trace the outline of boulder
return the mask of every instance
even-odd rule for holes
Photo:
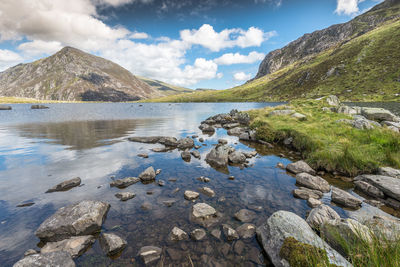
[[[146,265],[147,265],[154,262],[159,260],[161,256],[162,250],[161,248],[153,246],[145,246],[141,248],[138,254]]]
[[[102,233],[99,239],[101,248],[108,256],[112,256],[117,254],[124,250],[127,244],[126,240],[125,240],[118,236],[114,234],[104,233]]]
[[[72,237],[56,242],[50,242],[46,243],[44,247],[41,248],[41,252],[42,254],[59,251],[64,251],[69,253],[72,258],[76,258],[80,256],[95,242],[95,238],[94,237],[90,235],[85,235],[87,236],[80,236]]]
[[[301,160],[296,162],[288,164],[286,167],[286,170],[290,172],[295,174],[302,173],[308,173],[312,175],[315,175],[316,173],[307,163]]]
[[[216,216],[217,213],[215,209],[209,205],[205,203],[196,203],[192,208],[192,216],[195,218],[200,218],[204,219],[209,217]]]
[[[297,113],[295,113],[290,116],[300,121],[303,121],[307,119],[307,116],[303,114],[299,113],[295,112]]]
[[[345,191],[335,187],[333,187],[332,190],[331,200],[335,203],[349,208],[356,209],[360,208],[362,204],[362,201],[349,193]]]
[[[384,198],[384,193],[379,189],[374,186],[369,184],[369,183],[362,181],[355,181],[354,184],[355,184],[355,188],[368,195],[377,198]]]
[[[185,161],[190,161],[191,159],[191,153],[188,151],[185,151],[181,152],[181,158]]]
[[[74,236],[90,235],[100,231],[101,227],[110,207],[108,203],[97,201],[81,201],[81,202],[60,208],[57,212],[45,220],[36,231],[35,235],[42,240],[46,242],[50,242],[59,241]]]
[[[382,121],[381,123],[382,127],[383,125],[390,126],[397,128],[400,128],[400,122],[388,121]]]
[[[309,198],[318,199],[322,198],[323,194],[322,192],[318,190],[314,190],[302,187],[301,187],[297,189],[294,189],[292,193],[293,193],[294,196],[301,199],[308,200]]]
[[[374,186],[379,189],[386,195],[399,201],[400,201],[400,179],[388,176],[378,175],[360,175],[355,178],[355,180],[359,180],[364,181]]]
[[[309,225],[313,228],[316,229],[320,229],[321,225],[325,222],[329,220],[338,219],[340,219],[340,216],[330,207],[324,204],[322,204],[311,210],[306,220]]]
[[[393,121],[397,118],[396,117],[394,114],[387,110],[382,108],[369,108],[365,107],[361,109],[361,115],[363,115],[365,117],[370,120],[379,121]]]
[[[129,192],[119,192],[115,194],[116,197],[122,201],[126,201],[135,197],[136,195],[135,193]]]
[[[250,210],[245,209],[241,209],[241,210],[235,213],[234,215],[237,220],[243,222],[248,222],[246,223],[253,221],[256,217],[257,216],[255,212]]]
[[[190,155],[194,155],[192,156],[198,159],[202,158],[201,157],[200,152],[196,150],[189,152],[192,154]]]
[[[155,180],[156,175],[155,172],[154,168],[152,167],[153,166],[149,167],[139,175],[139,177],[142,182],[146,182]]]
[[[0,110],[12,110],[12,107],[10,106],[4,105],[0,105]]]
[[[351,107],[345,105],[341,105],[343,106],[339,106],[336,110],[338,114],[339,113],[350,115],[354,115],[358,114],[357,110]]]
[[[276,110],[272,111],[267,115],[271,116],[275,116],[290,115],[296,112],[294,110],[290,110],[286,109],[288,110]]]
[[[395,178],[399,178],[400,180],[400,170],[389,167],[382,167],[378,169],[378,174],[384,176],[389,176]]]
[[[322,178],[318,176],[314,176],[307,173],[300,173],[296,175],[296,182],[304,187],[316,190],[323,192],[329,192],[330,190],[330,186],[328,182]]]
[[[208,153],[205,160],[206,160],[206,162],[213,166],[220,167],[225,167],[228,163],[229,151],[230,153],[231,149],[229,146],[225,145],[217,145]]]
[[[238,136],[244,132],[245,130],[245,129],[241,127],[238,127],[230,129],[227,131],[228,136],[229,135],[233,135]]]
[[[309,207],[314,208],[315,208],[322,204],[323,203],[319,200],[314,198],[311,198],[311,197],[307,199],[307,203]]]
[[[81,179],[78,177],[72,179],[64,181],[56,185],[50,189],[49,189],[45,192],[48,193],[59,191],[66,191],[72,188],[80,185],[81,183]]]
[[[249,141],[257,141],[256,131],[252,130],[247,130],[249,131],[245,131],[240,134],[239,137],[240,140]]]
[[[144,153],[141,153],[137,155],[138,157],[147,158],[149,157],[148,154]]]
[[[64,251],[55,251],[57,252],[43,253],[30,255],[25,257],[13,265],[13,267],[41,267],[41,266],[45,267],[49,266],[50,267],[55,266],[70,267],[74,267],[76,266],[69,253]]]
[[[234,229],[230,226],[226,224],[223,224],[222,226],[225,237],[228,241],[232,241],[240,238],[239,237],[239,236],[235,229]]]
[[[170,235],[170,240],[175,241],[180,241],[188,238],[188,236],[186,232],[185,232],[181,229],[177,227],[174,227],[171,232]]]
[[[44,105],[33,105],[32,104],[31,109],[49,109],[49,107]]]
[[[245,125],[249,125],[250,123],[250,117],[248,113],[240,112],[238,112],[234,117],[234,119],[240,123],[240,124]]]
[[[238,151],[233,151],[235,152],[230,153],[228,157],[229,161],[230,162],[236,164],[244,163],[246,161],[246,157],[242,152]]]
[[[184,193],[184,198],[187,200],[193,200],[198,198],[199,197],[199,193],[197,192],[192,191],[188,190],[187,189]]]
[[[140,181],[140,178],[134,177],[129,177],[122,179],[118,179],[113,181],[110,183],[110,187],[114,187],[121,188],[119,189],[125,188]]]
[[[340,101],[337,96],[333,95],[329,95],[329,96],[325,98],[326,103],[331,106],[335,106],[335,107],[340,105]]]
[[[201,190],[202,193],[210,197],[214,197],[215,195],[214,189],[213,191],[211,188],[207,187],[202,187]]]
[[[203,239],[206,235],[206,234],[205,230],[201,229],[196,229],[192,231],[190,235],[193,240],[199,241]]]
[[[234,127],[238,127],[241,125],[238,123],[229,123],[222,125],[223,128],[228,130],[229,129],[236,128]]]
[[[289,262],[285,259],[281,258],[281,249],[286,239],[291,237],[298,241],[321,249],[326,251],[328,259],[331,264],[335,264],[339,266],[351,266],[351,264],[319,237],[304,220],[297,215],[293,213],[285,211],[279,211],[272,214],[264,224],[257,228],[257,237],[266,253],[274,266],[279,267],[290,267]]]
[[[193,139],[189,138],[183,138],[178,141],[178,143],[177,147],[180,149],[190,149],[194,147],[194,143]]]
[[[176,138],[174,137],[163,137],[159,139],[158,143],[162,144],[168,147],[174,147],[178,146],[178,142]]]
[[[246,223],[236,228],[237,233],[239,234],[240,238],[246,239],[251,238],[255,235],[256,230],[256,226],[254,224],[248,223]]]

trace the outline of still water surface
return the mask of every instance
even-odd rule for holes
[[[257,210],[257,218],[252,222],[259,226],[274,212],[281,209],[294,212],[304,218],[310,209],[304,200],[294,199],[291,192],[295,187],[295,179],[284,171],[275,167],[278,162],[289,164],[291,159],[276,157],[278,152],[259,145],[238,142],[237,137],[227,136],[226,130],[220,129],[213,136],[203,135],[198,128],[201,121],[212,115],[229,111],[234,108],[241,110],[277,105],[277,103],[161,104],[111,103],[107,104],[49,104],[50,110],[31,110],[28,104],[12,105],[13,111],[0,111],[0,266],[10,266],[22,257],[23,253],[30,248],[38,249],[38,240],[33,233],[43,221],[61,207],[86,199],[106,201],[112,205],[103,227],[104,232],[116,233],[127,240],[128,246],[117,259],[111,259],[104,255],[97,241],[85,254],[76,260],[77,266],[136,266],[142,264],[136,255],[142,246],[152,245],[162,247],[164,264],[189,264],[190,259],[195,266],[204,265],[253,266],[268,265],[255,238],[244,240],[244,250],[238,254],[235,243],[227,243],[222,236],[220,241],[210,235],[211,229],[207,229],[207,237],[201,242],[188,241],[168,242],[168,235],[173,227],[177,226],[188,233],[200,226],[188,219],[193,203],[183,199],[184,190],[198,191],[201,186],[208,186],[216,192],[216,197],[211,197],[201,194],[197,202],[206,202],[222,213],[221,223],[227,223],[235,228],[242,224],[233,218],[234,213],[244,208]],[[127,141],[127,137],[159,135],[182,137],[194,135],[204,138],[206,146],[200,147],[201,160],[192,158],[190,163],[182,161],[179,150],[164,153],[154,153],[149,150],[160,145],[135,143]],[[257,150],[259,157],[251,159],[252,167],[241,170],[237,167],[229,167],[229,175],[235,176],[235,180],[228,180],[228,174],[216,171],[203,160],[219,138],[224,138],[238,150],[248,151]],[[123,190],[136,193],[136,197],[126,202],[119,201],[114,195],[121,190],[109,187],[109,183],[114,179],[136,176],[150,165],[163,171],[156,177],[167,182],[163,188],[154,183],[145,185],[138,183]],[[60,182],[77,176],[81,177],[83,186],[64,192],[44,194],[47,189]],[[338,207],[333,207],[343,216],[353,216],[354,212],[345,211]],[[205,184],[195,179],[200,176],[211,177],[211,183]],[[33,206],[21,208],[15,206],[23,202],[35,202]],[[167,207],[161,202],[172,199],[177,201],[172,207]],[[338,181],[332,181],[342,188],[348,188],[352,186]],[[138,153],[149,153],[148,159],[137,157]],[[358,214],[375,208],[365,205]],[[330,205],[329,196],[325,195],[323,201]],[[289,151],[279,150],[287,155]]]

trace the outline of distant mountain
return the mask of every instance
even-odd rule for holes
[[[20,64],[0,73],[0,96],[24,97],[45,100],[65,100],[70,101],[74,100],[91,101],[131,101],[169,95],[159,88],[149,84],[138,78],[122,67],[108,60],[92,55],[71,47],[65,47],[54,55],[26,64]]]
[[[153,88],[159,91],[159,93],[165,96],[180,94],[185,93],[190,93],[194,91],[191,89],[186,88],[172,85],[161,81],[139,76],[136,76],[137,78],[146,83]]]

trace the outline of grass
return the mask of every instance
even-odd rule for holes
[[[85,103],[81,101],[67,101],[49,100],[41,100],[30,98],[11,97],[0,97],[0,104],[8,104],[27,103]]]
[[[308,101],[292,101],[290,108],[307,116],[307,120],[300,121],[290,116],[267,116],[271,111],[277,109],[281,109],[283,107],[267,108],[249,111],[251,119],[251,127],[256,129],[258,138],[268,142],[281,142],[288,137],[293,137],[293,146],[297,151],[301,152],[302,156],[313,168],[330,172],[336,171],[345,175],[352,176],[362,173],[373,173],[381,166],[390,166],[396,168],[400,168],[400,135],[384,127],[367,130],[360,130],[346,124],[336,122],[338,119],[350,118],[343,114],[321,111],[325,105],[323,101],[310,100]]]

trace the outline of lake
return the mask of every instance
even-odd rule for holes
[[[116,234],[126,239],[128,243],[127,247],[119,257],[112,259],[104,255],[97,241],[85,254],[76,260],[78,266],[135,266],[144,264],[136,255],[141,247],[151,245],[163,248],[163,260],[165,265],[176,265],[192,261],[194,265],[247,266],[268,265],[255,238],[244,240],[240,252],[235,243],[213,237],[209,232],[225,222],[235,228],[243,224],[234,219],[234,213],[244,208],[256,211],[257,217],[252,223],[260,226],[274,211],[283,210],[292,211],[304,218],[310,209],[304,200],[296,199],[292,196],[292,190],[296,188],[294,177],[275,166],[279,162],[288,164],[297,157],[283,148],[269,149],[260,144],[239,142],[237,137],[227,135],[225,129],[219,129],[211,136],[202,134],[198,127],[201,121],[218,113],[228,112],[232,109],[245,110],[277,105],[279,103],[188,103],[184,104],[130,103],[90,103],[86,104],[47,104],[51,109],[31,110],[29,104],[14,104],[12,111],[0,111],[0,266],[11,266],[22,257],[27,249],[38,249],[39,240],[33,233],[43,221],[61,207],[83,200],[102,200],[111,204],[111,208],[103,225],[103,231]],[[174,225],[189,233],[200,226],[190,220],[189,215],[193,203],[184,199],[183,194],[185,190],[197,191],[204,186],[212,188],[216,194],[215,198],[201,194],[197,202],[206,202],[222,214],[219,225],[207,230],[207,237],[202,241],[187,241],[172,242],[167,239]],[[192,158],[190,162],[183,161],[178,150],[162,153],[154,153],[150,149],[161,145],[136,143],[126,140],[132,136],[149,136],[154,135],[174,136],[178,138],[196,135],[206,140],[202,143],[195,137],[195,144],[202,145],[199,149],[201,159]],[[203,160],[219,138],[224,138],[237,150],[250,151],[257,150],[258,156],[249,160],[251,167],[242,169],[229,165],[228,172],[220,172],[212,168]],[[165,181],[165,186],[161,187],[155,183],[147,184],[137,183],[124,190],[136,193],[136,197],[125,202],[119,201],[114,195],[122,190],[110,187],[109,183],[114,179],[137,176],[150,165],[163,171],[156,177]],[[359,216],[368,213],[381,211],[366,204],[356,212],[347,211],[331,204],[329,195],[325,194],[322,202],[332,206],[342,217]],[[82,185],[65,192],[45,193],[47,189],[63,181],[76,177],[82,178]],[[337,178],[326,177],[330,183],[349,190],[351,185]],[[25,202],[35,202],[33,206],[19,208],[15,206]],[[175,204],[168,208],[162,203],[166,200],[176,200]],[[212,180],[206,184],[196,179],[202,175]],[[149,158],[138,158],[139,153],[149,153]],[[283,158],[279,157],[280,152],[287,156]],[[227,179],[232,175],[234,180]]]

